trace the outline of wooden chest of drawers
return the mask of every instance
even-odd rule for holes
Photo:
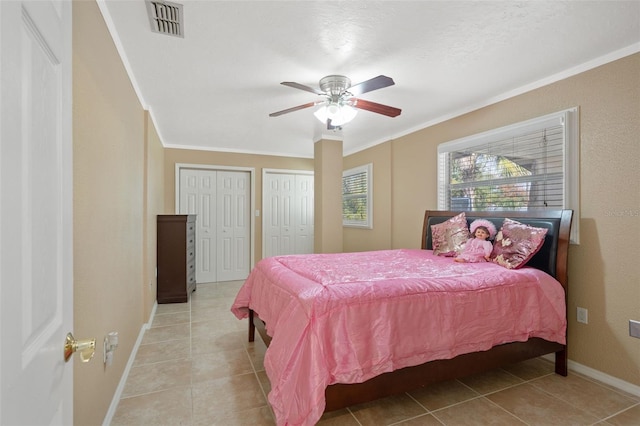
[[[157,220],[157,300],[158,304],[187,302],[190,294],[196,289],[195,264],[195,235],[196,215],[158,215]]]

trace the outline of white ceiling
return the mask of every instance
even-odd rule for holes
[[[152,32],[144,0],[97,0],[144,107],[150,110],[164,146],[251,153],[313,157],[313,142],[322,139],[341,139],[346,155],[427,126],[619,58],[640,51],[640,1],[220,1],[190,0],[174,1],[183,5],[184,39]],[[319,79],[330,74],[345,74],[355,84],[382,74],[394,78],[395,85],[361,95],[365,99],[403,109],[400,116],[392,118],[363,110],[340,131],[330,131],[313,116],[314,107],[271,118],[267,114],[316,100],[318,95],[279,84],[283,81],[292,81],[317,88]]]

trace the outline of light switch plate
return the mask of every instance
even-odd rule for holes
[[[629,321],[629,332],[630,336],[638,338],[640,338],[640,321],[630,320]]]

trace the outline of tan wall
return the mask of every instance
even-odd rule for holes
[[[73,1],[73,110],[74,236],[74,334],[79,338],[95,337],[97,341],[96,355],[89,363],[83,364],[74,356],[74,423],[85,425],[102,424],[143,324],[147,321],[155,299],[155,285],[144,284],[155,276],[155,213],[163,205],[162,178],[162,147],[153,126],[141,107],[95,2]],[[111,331],[119,332],[119,344],[111,366],[105,367],[102,358],[104,336]]]
[[[156,216],[164,211],[164,157],[165,151],[149,113],[145,111],[145,171],[144,176],[145,182],[144,186],[146,203],[144,207],[145,229],[143,240],[145,244],[143,280],[144,285],[143,308],[143,319],[147,321],[155,304],[157,291],[156,270],[156,222]]]
[[[207,151],[176,149],[165,149],[164,170],[164,214],[175,214],[175,168],[177,163],[206,165],[207,166],[229,166],[255,169],[255,209],[260,209],[260,217],[252,215],[255,232],[255,249],[254,253],[256,262],[262,258],[262,169],[280,169],[314,171],[314,159],[301,158],[243,154]]]
[[[570,248],[569,269],[570,277],[569,304],[569,358],[574,361],[636,385],[640,385],[640,340],[629,336],[628,319],[640,320],[640,181],[640,53],[533,91],[413,133],[392,142],[392,246],[418,248],[424,210],[437,208],[437,144],[576,106],[580,108],[580,152],[581,244]],[[377,147],[350,156],[349,163],[354,164],[367,161],[371,157],[382,158],[373,152]],[[589,325],[578,324],[575,319],[577,306],[589,309]],[[376,229],[370,232],[383,238],[388,231],[376,221]],[[345,246],[355,245],[354,241],[345,241]],[[374,176],[381,171],[374,168]],[[376,204],[384,201],[376,197]],[[356,236],[347,234],[350,240]]]
[[[345,170],[365,165],[371,163],[373,167],[373,230],[347,227],[343,228],[344,239],[343,244],[345,252],[391,249],[392,245],[391,225],[392,221],[392,201],[393,197],[392,188],[392,156],[391,143],[384,143],[356,154],[345,157],[343,162]]]

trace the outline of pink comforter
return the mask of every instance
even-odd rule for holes
[[[264,259],[257,264],[236,297],[231,311],[239,318],[247,318],[249,308],[254,310],[265,323],[272,340],[265,356],[265,369],[272,386],[269,398],[279,425],[313,425],[321,416],[325,408],[324,391],[329,384],[362,382],[379,374],[437,359],[448,359],[464,353],[487,350],[498,344],[536,337],[565,344],[566,317],[564,289],[552,276],[532,268],[510,270],[491,263],[456,263],[451,258],[439,257],[426,250],[387,250],[356,253],[281,256]]]

